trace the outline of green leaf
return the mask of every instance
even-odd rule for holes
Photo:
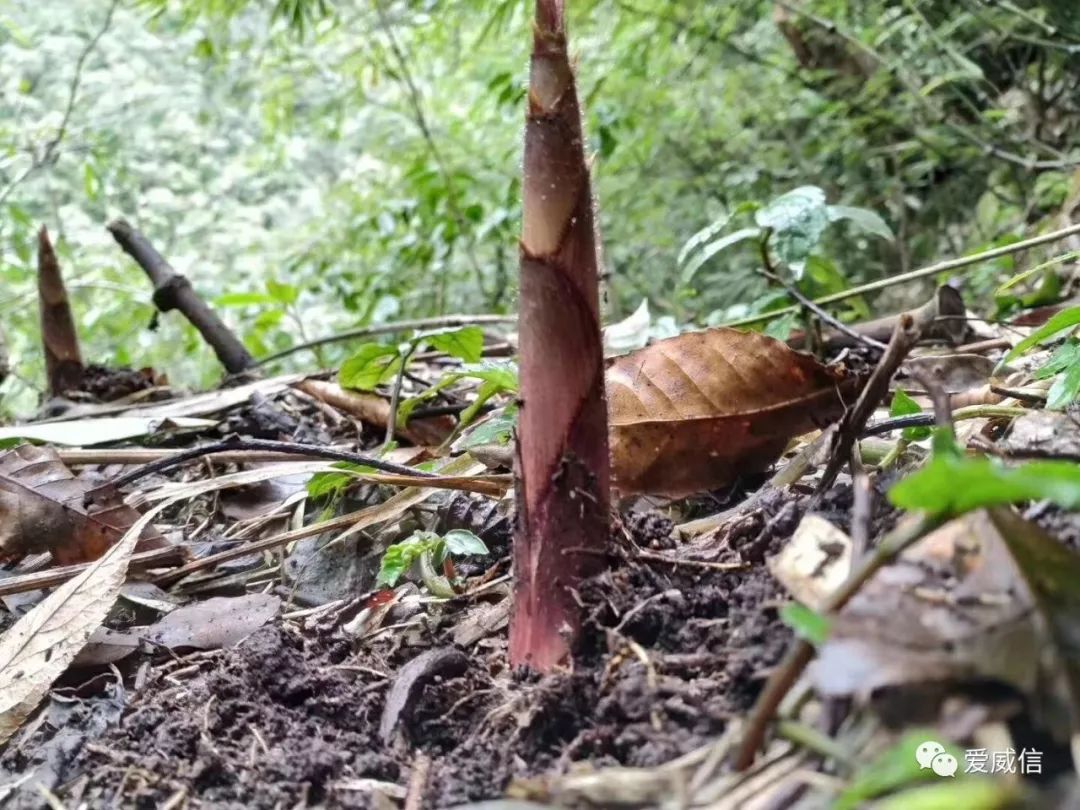
[[[443,538],[449,553],[457,556],[484,555],[488,554],[489,550],[482,540],[472,532],[464,529],[458,529],[447,532]]]
[[[760,227],[771,231],[770,244],[777,258],[791,269],[796,279],[801,277],[805,262],[817,245],[829,222],[825,192],[816,186],[805,186],[793,190],[777,198],[755,214],[755,221]]]
[[[677,258],[677,265],[682,266],[691,254],[700,247],[705,244],[727,227],[731,220],[731,214],[725,214],[691,236],[683,246]]]
[[[921,407],[905,392],[901,389],[897,389],[891,404],[889,414],[892,418],[923,413]],[[923,440],[930,437],[932,430],[927,427],[906,428],[902,432],[902,436],[905,441],[911,442]]]
[[[293,285],[281,283],[273,280],[268,280],[266,283],[267,290],[272,299],[285,305],[290,305],[295,303],[299,296],[299,289]]]
[[[931,780],[941,780],[931,769],[921,767],[916,754],[921,745],[928,741],[939,741],[947,752],[957,758],[958,763],[964,763],[963,751],[939,738],[933,729],[908,731],[898,742],[856,773],[848,786],[836,799],[830,810],[855,810],[866,806],[869,801],[908,785]]]
[[[781,620],[793,630],[797,636],[812,643],[816,647],[820,647],[827,640],[831,627],[831,623],[827,617],[798,602],[789,602],[781,607],[779,613]]]
[[[998,369],[1024,353],[1032,347],[1054,337],[1064,330],[1074,327],[1080,323],[1080,306],[1069,308],[1058,313],[1039,329],[1018,343],[1011,351],[1006,354],[998,364]]]
[[[710,243],[687,264],[683,270],[680,283],[686,284],[690,282],[699,269],[719,252],[733,245],[751,238],[755,238],[761,235],[761,229],[753,227],[747,227],[727,235]]]
[[[517,407],[511,404],[507,406],[500,412],[494,414],[474,428],[463,440],[461,445],[463,449],[492,444],[507,445],[510,440],[517,422]]]
[[[1008,468],[995,460],[963,457],[952,439],[951,432],[946,429],[937,429],[934,436],[934,455],[924,467],[896,484],[888,494],[893,505],[910,510],[921,510],[939,516],[955,516],[977,508],[1038,500],[1048,500],[1066,509],[1080,509],[1080,465],[1064,461],[1036,461]]]
[[[767,335],[779,341],[787,341],[795,327],[799,319],[799,312],[791,312],[782,316],[775,318],[768,323],[763,331]]]
[[[1070,339],[1061,345],[1043,366],[1034,373],[1035,379],[1043,379],[1059,374],[1048,392],[1047,407],[1051,409],[1062,409],[1077,399],[1080,394],[1080,341]]]
[[[463,376],[491,383],[499,393],[516,393],[519,386],[517,365],[512,361],[485,361],[478,364],[465,365],[460,372]]]
[[[1055,380],[1048,392],[1047,407],[1054,410],[1062,410],[1076,400],[1080,394],[1080,362],[1076,362],[1071,366]]]
[[[417,340],[422,340],[438,350],[469,363],[476,363],[482,359],[484,334],[482,329],[478,326],[463,327],[431,332],[418,336]]]
[[[800,290],[805,294],[811,297],[817,297],[834,294],[848,288],[847,281],[842,272],[829,260],[816,255],[810,255],[805,262],[804,276],[800,282]]]
[[[343,471],[339,472],[324,472],[314,474],[308,482],[306,489],[311,498],[336,497],[342,494],[355,481],[357,474],[368,474],[376,471],[371,467],[349,462],[337,462],[333,466]]]
[[[219,307],[231,307],[262,306],[276,303],[274,299],[270,296],[258,293],[232,293],[219,296],[215,299],[215,305]]]
[[[827,215],[830,222],[845,220],[849,221],[854,225],[864,231],[890,241],[894,240],[894,235],[884,219],[875,212],[865,208],[835,205],[829,205],[827,209]]]
[[[339,384],[345,388],[369,391],[374,389],[382,383],[394,377],[400,367],[401,355],[398,348],[377,343],[368,343],[360,346],[356,352],[342,366],[339,372]]]
[[[1018,806],[1016,802],[1021,791],[1020,782],[1006,778],[990,779],[969,777],[965,779],[940,779],[935,783],[910,789],[894,796],[887,797],[874,804],[875,810],[1002,810]],[[963,764],[963,758],[954,753],[959,763]]]
[[[375,583],[380,586],[393,587],[397,582],[413,565],[422,554],[438,552],[440,546],[446,547],[443,539],[430,533],[424,532],[417,532],[405,540],[388,547],[382,557],[378,574]]]

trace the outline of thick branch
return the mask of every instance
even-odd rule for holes
[[[154,287],[153,302],[160,312],[178,309],[198,331],[215,352],[219,360],[228,372],[233,374],[245,371],[255,366],[255,361],[237,338],[198,295],[184,276],[177,274],[146,238],[123,219],[118,219],[108,225],[108,229],[122,249],[138,263],[150,279]]]

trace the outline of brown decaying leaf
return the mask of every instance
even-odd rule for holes
[[[128,562],[140,534],[164,504],[138,520],[100,560],[77,577],[61,586],[8,630],[0,640],[0,743],[9,738],[42,699],[54,681],[61,675],[108,613],[125,579]]]
[[[614,484],[622,493],[648,493],[678,496],[725,486],[741,475],[764,470],[778,458],[791,438],[829,423],[842,415],[846,400],[852,400],[860,380],[838,367],[826,367],[809,355],[793,351],[779,341],[760,334],[719,328],[669,338],[612,361],[606,373]]]
[[[1024,716],[1036,725],[1067,737],[1068,712],[1060,711],[1069,698],[1054,685],[1055,671],[1047,654],[1057,626],[1075,625],[1076,605],[1067,597],[1065,583],[1076,583],[1080,558],[1005,507],[968,513],[942,526],[902,553],[894,563],[878,571],[831,622],[831,631],[809,673],[820,695],[868,700],[887,718],[902,717],[909,722],[934,723],[945,697],[962,685],[1004,683],[1032,700]],[[1076,673],[1075,652],[1063,647],[1067,675]],[[1040,605],[1039,581],[1051,586],[1045,589],[1058,607]],[[1036,564],[1024,563],[1028,553]],[[1031,608],[1039,608],[1044,622]]]
[[[295,388],[329,405],[372,425],[385,428],[390,416],[389,401],[377,394],[343,389],[335,383],[309,379],[296,383]],[[455,423],[451,416],[411,419],[406,426],[395,431],[398,436],[418,445],[438,445],[452,433]]]
[[[121,503],[110,503],[87,510],[81,503],[88,484],[74,477],[53,449],[22,445],[0,455],[0,560],[49,551],[58,564],[66,565],[96,560],[140,517],[137,511]],[[139,550],[160,547],[166,541],[150,528],[145,534]]]
[[[120,660],[136,651],[144,641],[153,646],[173,650],[207,650],[228,648],[236,645],[275,617],[279,612],[281,601],[279,597],[268,594],[253,593],[234,597],[214,597],[174,609],[155,624],[149,626],[137,625],[117,632],[100,627],[75,660],[72,666],[95,666]]]

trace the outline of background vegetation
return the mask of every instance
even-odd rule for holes
[[[276,4],[235,0],[14,2],[0,10],[0,319],[14,372],[0,388],[0,408],[11,414],[35,408],[43,381],[36,317],[33,244],[37,227],[44,222],[57,239],[88,361],[155,366],[180,384],[210,384],[219,372],[209,353],[178,315],[154,319],[148,283],[103,230],[109,218],[126,215],[223,311],[257,356],[342,328],[449,311],[513,311],[519,222],[520,149],[530,21],[525,0],[281,0]],[[691,275],[678,265],[679,249],[701,228],[730,213],[734,221],[795,186],[820,185],[831,203],[866,207],[882,215],[897,238],[888,242],[844,224],[828,230],[822,254],[800,284],[814,295],[951,255],[1005,242],[1070,217],[1078,153],[1068,143],[1080,109],[1080,23],[1067,0],[939,0],[667,2],[660,0],[580,0],[570,4],[603,234],[609,318],[622,318],[646,298],[653,312],[672,316],[679,325],[717,323],[769,303],[750,243],[720,253]],[[968,277],[984,292],[1009,266],[990,266]],[[349,349],[328,347],[318,362],[337,363]],[[313,358],[300,354],[290,361],[309,369]]]

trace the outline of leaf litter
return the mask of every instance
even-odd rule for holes
[[[974,460],[929,441],[935,388],[968,391],[995,385],[998,355],[954,350],[902,367],[889,388],[906,392],[898,409],[885,396],[871,422],[881,439],[859,444],[871,477],[867,508],[848,474],[810,500],[831,443],[818,433],[857,396],[862,377],[791,352],[772,339],[721,331],[660,341],[610,362],[615,466],[624,498],[609,570],[585,582],[578,596],[586,614],[582,647],[571,670],[543,676],[506,669],[510,514],[499,456],[401,454],[424,478],[371,473],[317,460],[289,461],[253,452],[225,451],[127,487],[124,520],[99,548],[131,528],[136,509],[157,502],[154,524],[188,551],[189,562],[136,570],[144,595],[117,600],[121,576],[80,620],[31,697],[43,708],[18,712],[0,767],[14,806],[37,807],[42,787],[66,802],[102,805],[122,790],[130,804],[213,806],[398,806],[420,780],[426,805],[451,806],[501,797],[535,806],[725,806],[782,795],[901,798],[926,776],[907,764],[890,783],[873,775],[880,764],[902,758],[915,704],[925,733],[970,745],[1000,736],[1003,719],[1026,718],[1006,743],[1042,747],[1048,772],[1067,768],[1075,690],[1071,565],[1080,530],[1069,522],[1074,480],[1052,457],[1075,457],[1073,417],[1005,397],[994,404],[1022,411],[1021,418],[976,415],[964,422],[968,447],[997,450],[1002,461]],[[377,448],[384,439],[388,392],[350,392],[278,380],[241,386],[244,396],[202,395],[149,406],[167,417],[215,416],[165,440],[174,448],[213,443],[229,425],[243,425],[279,441],[320,434],[328,446]],[[799,639],[810,639],[818,657],[779,712],[755,768],[739,774],[729,768],[761,693]],[[900,515],[894,502],[938,512],[941,529],[871,575],[842,610],[830,602]],[[82,495],[135,464],[129,448],[104,446],[89,456],[77,448],[57,490],[20,494],[83,520]],[[457,531],[481,538],[488,554],[437,555],[423,572],[402,569],[392,587],[379,586],[385,551],[414,537],[444,538]],[[691,378],[706,395],[704,408],[672,409],[679,380]],[[444,392],[462,410],[481,382],[462,374]],[[23,446],[16,457],[39,454],[48,469],[62,469],[59,455]],[[877,362],[847,345],[842,361],[858,369]],[[7,579],[18,581],[43,563],[26,556]],[[437,384],[444,369],[413,360],[413,370]],[[1052,466],[1012,468],[1008,460],[1027,455]],[[94,415],[64,427],[92,437]],[[644,405],[649,387],[663,393],[669,405]],[[36,607],[91,576],[90,566]],[[705,442],[697,420],[713,420],[716,439]],[[716,357],[749,363],[717,373]],[[312,475],[325,476],[317,490],[296,487]],[[959,480],[969,481],[963,501],[948,493]],[[777,473],[760,491],[754,485],[774,463]],[[847,540],[861,530],[869,539],[868,549]],[[125,418],[127,411],[110,407],[99,418]],[[440,443],[455,430],[426,435]],[[431,573],[449,587],[429,587]],[[821,770],[833,783],[806,777]]]

